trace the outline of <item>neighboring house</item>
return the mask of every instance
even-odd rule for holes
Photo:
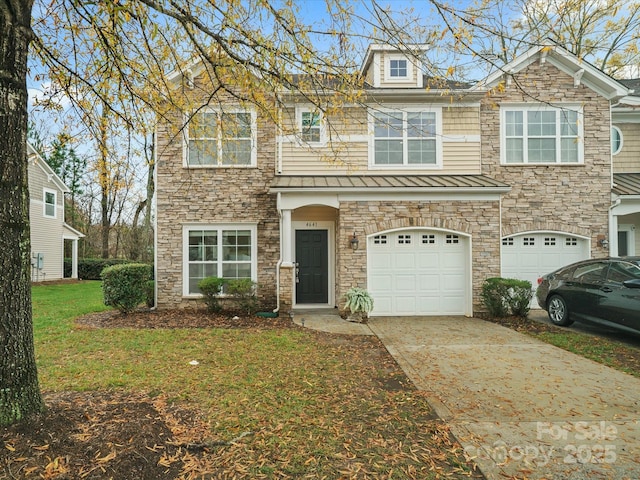
[[[33,282],[58,280],[64,278],[64,242],[72,242],[72,278],[77,278],[78,239],[85,236],[64,222],[64,194],[70,192],[68,188],[29,143],[28,146],[28,173],[30,200],[30,221],[32,261],[31,277]]]
[[[344,293],[352,286],[366,287],[374,297],[374,315],[471,315],[482,308],[479,291],[485,278],[500,276],[531,280],[535,288],[537,277],[575,260],[617,254],[616,218],[620,226],[639,224],[640,192],[629,194],[618,203],[612,161],[611,143],[612,117],[626,114],[621,105],[632,93],[627,87],[553,43],[530,51],[476,85],[437,83],[426,77],[416,59],[382,44],[369,47],[361,70],[367,85],[362,104],[351,104],[326,118],[294,93],[281,117],[292,121],[278,132],[266,114],[234,105],[231,98],[220,98],[197,110],[180,135],[175,134],[186,120],[176,111],[173,124],[162,124],[158,130],[156,257],[157,305],[161,308],[189,307],[200,299],[197,282],[206,276],[249,277],[258,283],[258,294],[266,306],[286,311],[297,308],[342,306]],[[206,101],[211,93],[195,71],[187,79],[176,73],[170,80],[190,86],[189,93]],[[637,152],[631,152],[629,170],[640,172]],[[615,211],[624,205],[632,210],[623,217]],[[633,144],[625,138],[622,152]],[[233,125],[225,133],[220,126]]]

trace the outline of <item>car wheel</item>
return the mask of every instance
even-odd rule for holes
[[[553,295],[550,299],[548,303],[548,315],[552,323],[559,326],[566,326],[570,325],[574,322],[569,319],[569,310],[565,301],[563,298],[557,295]]]

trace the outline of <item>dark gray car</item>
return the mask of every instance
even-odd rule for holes
[[[539,285],[536,294],[539,305],[548,312],[551,322],[557,325],[566,326],[576,321],[584,321],[640,334],[640,257],[616,258],[592,259],[571,264],[542,277],[537,281]]]

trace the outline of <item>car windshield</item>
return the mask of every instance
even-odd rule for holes
[[[640,279],[640,267],[630,263],[624,262],[612,262],[608,273],[607,280],[609,281],[621,283],[627,280],[636,279]]]

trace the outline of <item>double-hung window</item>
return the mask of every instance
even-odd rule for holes
[[[254,166],[256,162],[256,125],[254,113],[249,111],[225,111],[221,112],[205,109],[192,114],[188,124],[188,143],[187,162],[189,166]]]
[[[199,294],[198,282],[205,278],[213,276],[228,279],[255,279],[256,273],[256,230],[254,226],[248,225],[227,225],[223,226],[198,226],[184,227],[184,245],[185,253],[184,275],[185,295]]]
[[[57,192],[52,190],[45,189],[43,192],[43,201],[44,207],[43,213],[45,217],[56,218],[56,212]]]
[[[438,111],[417,111],[377,111],[372,113],[373,131],[373,166],[436,166],[440,164],[440,153],[441,148],[439,130],[440,116]]]
[[[298,113],[299,130],[301,139],[303,142],[311,144],[318,144],[323,142],[323,119],[322,114],[318,110],[300,109]]]
[[[583,159],[581,110],[577,107],[571,107],[557,108],[545,106],[533,107],[503,107],[501,111],[502,150],[502,164],[519,164],[582,163]]]

